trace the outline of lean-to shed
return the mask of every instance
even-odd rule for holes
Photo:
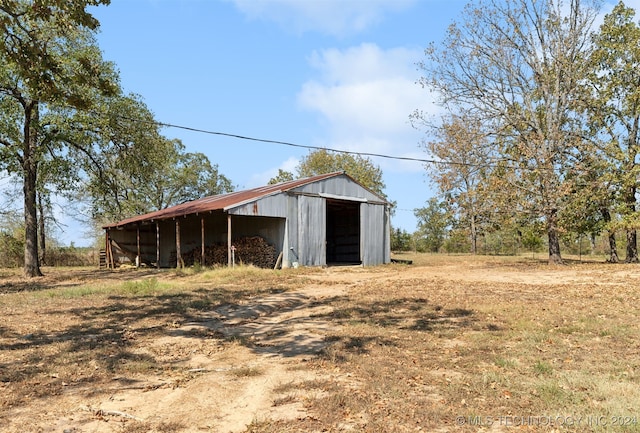
[[[234,259],[242,260],[243,252],[233,244],[247,238],[259,239],[275,251],[275,266],[322,266],[340,264],[376,265],[390,262],[390,206],[386,200],[368,189],[343,172],[336,172],[272,185],[199,199],[147,214],[136,216],[105,226],[107,263],[112,266],[126,261],[144,263],[159,267],[172,267],[180,264],[184,256],[195,257],[197,262],[207,264],[207,251],[215,246],[223,248],[228,264]]]

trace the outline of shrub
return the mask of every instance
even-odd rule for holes
[[[24,242],[17,239],[13,236],[5,232],[0,232],[0,267],[21,267],[24,263]]]

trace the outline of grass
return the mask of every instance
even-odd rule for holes
[[[263,375],[263,371],[259,368],[255,367],[239,367],[241,368],[234,369],[230,371],[231,375],[238,378],[243,378],[254,377]]]
[[[108,389],[114,378],[131,377],[138,381],[164,372],[183,385],[195,377],[181,370],[175,360],[188,356],[148,349],[159,338],[166,338],[176,326],[225,304],[239,304],[278,292],[312,285],[341,285],[347,294],[324,300],[333,309],[313,318],[328,321],[327,347],[318,355],[297,366],[317,373],[318,380],[286,383],[274,388],[273,408],[302,403],[308,415],[285,421],[262,416],[249,424],[247,432],[353,431],[358,432],[397,432],[420,431],[461,432],[487,431],[490,426],[470,423],[491,421],[499,430],[640,432],[637,404],[640,399],[640,360],[637,343],[640,339],[640,283],[628,276],[638,271],[633,265],[573,264],[553,268],[529,257],[490,257],[402,255],[415,261],[413,265],[391,265],[372,269],[354,268],[336,269],[328,277],[322,269],[263,270],[250,267],[189,269],[178,272],[123,273],[121,278],[92,279],[87,275],[67,280],[53,276],[33,288],[11,281],[0,300],[4,321],[0,326],[0,384],[3,388],[0,408],[29,408],[34,399],[54,398],[78,382],[93,387],[96,394]],[[190,357],[196,349],[201,356],[238,345],[252,348],[252,339],[206,334],[191,336],[196,344],[185,349]],[[244,367],[229,369],[228,376],[242,381],[267,374],[260,368]],[[188,431],[188,422],[156,421],[156,431]],[[555,416],[553,424],[502,425],[508,416],[547,421]],[[582,417],[581,423],[560,425],[558,420]],[[127,431],[144,431],[143,424],[131,422]]]

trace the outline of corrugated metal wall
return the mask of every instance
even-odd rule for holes
[[[236,215],[257,216],[280,217],[282,218],[287,217],[287,204],[289,197],[285,194],[280,193],[272,196],[262,198],[233,208],[228,210],[231,214]]]
[[[386,239],[386,225],[385,206],[375,204],[361,203],[361,246],[362,264],[365,266],[375,265],[385,263]]]
[[[324,193],[339,196],[345,199],[351,199],[355,201],[366,201],[381,202],[380,198],[357,183],[346,177],[336,177],[308,184],[295,189],[295,191],[310,194],[320,194]]]
[[[306,266],[326,266],[326,201],[320,197],[298,196],[298,247],[299,251],[296,251],[299,263]]]

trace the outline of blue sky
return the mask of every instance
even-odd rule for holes
[[[97,38],[105,59],[115,63],[120,72],[121,84],[126,92],[139,94],[160,122],[211,131],[327,148],[425,159],[429,157],[418,145],[424,134],[410,127],[409,116],[416,109],[436,114],[438,109],[429,93],[416,83],[420,73],[416,65],[428,44],[442,39],[448,26],[455,20],[461,21],[465,0],[111,0],[111,5],[91,9],[101,25]],[[168,128],[163,131],[165,136],[182,140],[189,152],[203,152],[240,190],[263,185],[281,169],[292,171],[309,150],[281,145],[261,143]],[[435,194],[422,163],[370,157],[382,170],[387,196],[398,204],[391,225],[411,232],[417,229],[413,209],[422,207]],[[58,235],[63,244],[89,245],[92,239],[82,237],[86,231],[72,217],[60,215],[64,225]],[[626,1],[626,5],[639,8],[640,0]]]
[[[140,94],[159,122],[207,130],[313,146],[405,157],[427,158],[418,145],[422,134],[409,125],[409,116],[415,109],[434,110],[431,95],[416,84],[419,74],[416,66],[429,42],[440,39],[451,20],[461,12],[463,1],[410,0],[112,0],[111,5],[92,9],[101,24],[98,40],[104,58],[117,64],[125,91]],[[282,169],[292,171],[309,150],[274,144],[259,143],[169,128],[163,130],[165,137],[182,139],[187,151],[204,153],[240,190],[264,185]],[[397,209],[392,225],[412,232],[417,228],[413,209],[422,207],[433,194],[423,164],[370,157],[382,170],[388,198],[397,202]]]

